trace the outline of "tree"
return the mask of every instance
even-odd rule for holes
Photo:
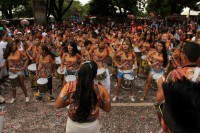
[[[158,14],[162,16],[163,18],[168,15],[175,14],[180,14],[182,11],[184,7],[188,7],[192,9],[196,10],[198,9],[197,4],[200,1],[198,0],[147,0],[148,5],[147,6],[147,10],[148,12],[152,12],[152,11],[156,13],[158,16]]]
[[[30,0],[0,0],[0,10],[2,13],[2,18],[8,19],[12,19],[14,17],[13,15],[13,11],[11,11],[15,8],[16,8],[21,5],[26,6],[27,6],[27,5],[29,1]]]
[[[65,19],[66,18],[70,18],[71,16],[71,15],[75,14],[79,16],[79,17],[83,17],[88,15],[89,5],[89,4],[84,5],[84,6],[79,2],[81,1],[74,0],[74,1],[69,10],[65,13],[64,18]]]
[[[112,0],[92,0],[89,4],[90,9],[89,10],[89,14],[92,15],[108,16],[110,16],[114,14],[114,10],[113,12],[114,9],[116,12],[116,8],[115,10],[112,2]]]
[[[50,16],[51,13],[54,17],[56,21],[61,22],[62,22],[62,19],[64,15],[69,9],[73,3],[74,0],[46,0],[47,18]]]
[[[26,6],[22,5],[19,6],[13,9],[13,14],[14,18],[29,18],[33,17],[33,15],[31,2],[30,0]]]
[[[98,14],[105,16],[116,16],[114,15],[123,16],[127,16],[127,14],[128,12],[135,15],[139,14],[143,7],[143,11],[147,3],[146,4],[146,0],[92,0],[90,3],[90,12],[88,12],[92,15],[100,15]],[[116,14],[117,9],[120,12]],[[140,11],[138,10],[138,6],[140,7]]]

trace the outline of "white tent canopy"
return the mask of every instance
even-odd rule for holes
[[[189,14],[189,8],[187,7],[185,8],[184,8],[182,13],[180,14],[183,15],[188,16]],[[198,16],[200,12],[200,11],[196,11],[190,10],[190,15],[193,16]]]

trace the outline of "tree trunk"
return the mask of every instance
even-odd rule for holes
[[[70,1],[67,7],[63,10],[63,8],[64,0],[59,0],[58,4],[58,6],[54,0],[53,6],[53,10],[52,13],[54,17],[57,22],[62,22],[62,19],[64,15],[68,10],[71,6],[73,2],[73,0]]]
[[[32,0],[32,4],[34,17],[35,21],[36,24],[40,24],[41,25],[46,24],[46,9],[45,2],[42,0]]]

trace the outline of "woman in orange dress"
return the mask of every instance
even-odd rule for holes
[[[146,54],[149,50],[151,46],[152,40],[151,39],[151,35],[150,34],[146,34],[143,39],[144,40],[141,40],[138,47],[143,54]]]
[[[29,98],[28,96],[26,87],[24,83],[24,70],[28,64],[28,59],[26,55],[27,54],[22,53],[22,51],[18,50],[17,46],[15,41],[14,41],[12,42],[11,42],[8,48],[8,56],[7,60],[9,69],[9,74],[14,74],[18,75],[18,78],[19,76],[17,83],[18,81],[20,85],[26,98],[26,102],[29,102]],[[12,97],[13,97],[10,102],[10,103],[14,103],[16,99],[16,88],[13,88],[12,91]]]
[[[114,50],[117,50],[121,44],[123,40],[123,35],[121,31],[118,31],[117,35],[116,35],[114,40],[113,40],[111,45]]]
[[[47,46],[43,45],[41,47],[40,56],[39,54],[36,61],[36,65],[37,71],[36,69],[36,74],[39,80],[39,78],[47,78],[48,80],[48,89],[50,94],[49,99],[50,101],[54,101],[54,98],[52,94],[52,79],[53,75],[55,72],[55,58],[54,54],[52,54],[49,50]],[[42,97],[39,93],[39,96],[37,96],[36,100],[42,100]]]
[[[63,50],[64,50],[64,53],[62,57],[61,66],[61,71],[65,69],[63,68],[66,68],[66,75],[65,73],[66,77],[68,75],[76,75],[76,73],[79,68],[81,61],[82,63],[82,58],[77,48],[77,44],[74,42],[69,43]],[[64,78],[63,84],[64,86],[66,82]]]
[[[94,84],[94,80],[97,74],[97,64],[93,61],[88,61],[84,63],[83,63],[80,68],[78,72],[78,79],[77,81],[69,82],[64,86],[56,101],[55,106],[57,108],[63,108],[69,105],[68,116],[68,118],[66,126],[66,133],[96,133],[100,133],[100,127],[98,119],[99,115],[99,109],[101,109],[106,112],[110,112],[111,108],[111,104],[109,95],[107,91],[103,86],[96,84]]]
[[[84,43],[84,46],[85,48],[81,50],[81,54],[83,58],[83,61],[90,61],[91,60],[91,56],[89,52],[92,46],[92,42],[90,40],[86,40]]]
[[[109,47],[103,38],[104,37],[100,38],[100,42],[98,42],[98,46],[95,46],[91,48],[89,53],[92,55],[92,60],[93,60],[97,63],[98,67],[98,69],[104,69],[104,72],[102,73],[106,73],[106,78],[101,80],[101,81],[98,82],[107,88],[109,93],[110,93],[110,76],[109,71],[107,67],[107,59],[110,55],[111,58],[113,54],[113,52]]]
[[[35,38],[32,43],[31,41],[30,44],[27,50],[26,49],[26,53],[29,58],[31,62],[31,63],[35,63],[36,62],[36,58],[38,54],[39,50],[38,52],[38,47],[40,43],[40,42],[39,38]]]
[[[113,59],[114,64],[118,67],[118,77],[117,75],[118,82],[116,91],[116,95],[113,99],[113,101],[116,101],[118,97],[119,90],[121,86],[121,82],[123,77],[124,77],[124,74],[129,74],[133,76],[134,76],[133,67],[133,65],[136,69],[137,67],[137,59],[136,55],[132,49],[132,44],[130,39],[129,38],[125,38],[123,42],[122,43],[121,48],[115,55]],[[133,102],[136,100],[134,99],[132,94],[131,93],[129,97]]]

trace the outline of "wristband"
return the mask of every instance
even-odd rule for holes
[[[67,95],[63,95],[62,92],[59,96],[65,100],[67,100]]]

